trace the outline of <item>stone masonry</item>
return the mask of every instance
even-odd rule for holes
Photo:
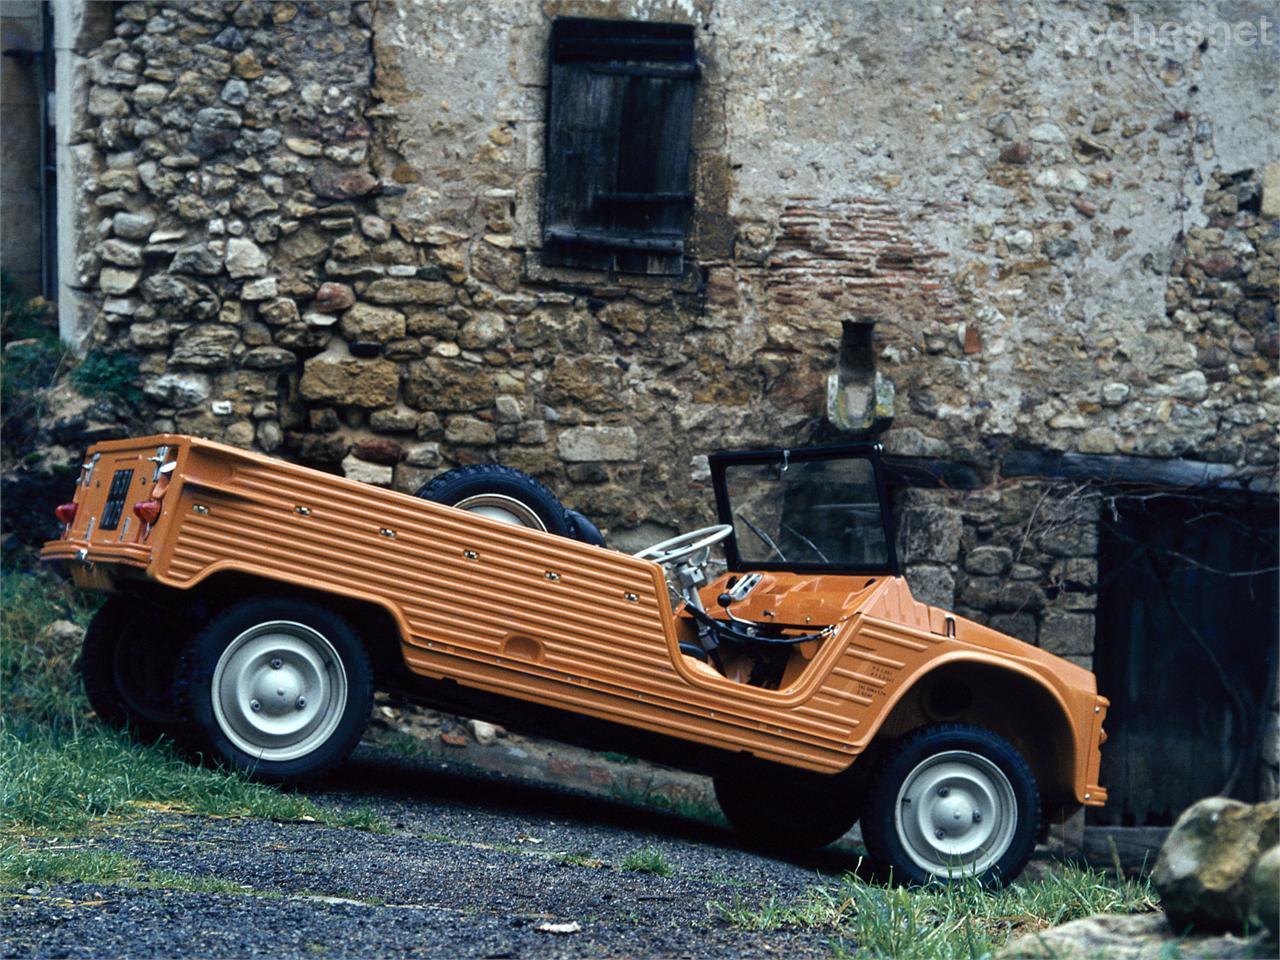
[[[984,479],[975,491],[908,490],[901,495],[901,538],[911,580],[921,595],[1087,664],[1093,649],[1098,504],[1043,480],[1001,478],[1002,457],[1011,449],[1203,460],[1247,474],[1274,474],[1280,403],[1276,323],[1280,218],[1275,45],[1102,34],[1140,19],[1256,24],[1267,4],[859,4],[737,0],[473,3],[176,1],[117,4],[113,36],[88,53],[75,164],[82,182],[77,283],[91,298],[95,348],[138,357],[151,428],[202,434],[411,492],[447,466],[493,459],[532,472],[626,546],[711,519],[703,456],[710,448],[796,444],[830,434],[828,395],[850,322],[875,325],[862,366],[874,372],[876,418],[889,454],[962,464]],[[549,268],[540,258],[549,21],[564,14],[694,22],[702,71],[694,114],[694,202],[685,275],[669,279]]]

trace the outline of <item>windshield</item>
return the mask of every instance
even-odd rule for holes
[[[855,456],[816,458],[796,452],[784,456],[781,452],[764,462],[724,462],[723,487],[729,515],[721,518],[734,525],[737,562],[745,567],[800,567],[866,571],[888,569],[891,561],[875,468],[870,458]]]

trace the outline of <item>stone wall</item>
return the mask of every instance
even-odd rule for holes
[[[204,2],[120,3],[113,38],[89,52],[75,167],[82,172],[82,245],[75,280],[98,306],[91,320],[98,347],[138,356],[150,427],[207,435],[409,491],[449,465],[493,459],[533,472],[626,545],[710,519],[704,452],[715,447],[792,444],[877,424],[890,454],[958,462],[981,479],[970,493],[910,492],[902,501],[909,574],[920,593],[1082,661],[1091,653],[1096,541],[1089,509],[1069,503],[1059,517],[1051,483],[1002,479],[1001,460],[1011,448],[1214,461],[1245,474],[1274,472],[1280,392],[1275,374],[1280,173],[1268,146],[1277,140],[1274,43],[1193,42],[1184,35],[1099,40],[1101,30],[1139,18],[1218,24],[1260,20],[1267,5],[894,5],[731,0],[592,2]],[[553,269],[540,260],[548,24],[561,13],[692,21],[703,71],[695,110],[690,272],[670,280]]]

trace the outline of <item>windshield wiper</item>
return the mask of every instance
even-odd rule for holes
[[[746,516],[743,512],[739,511],[736,515],[740,519],[746,524],[751,531],[776,553],[779,559],[784,562],[787,562],[786,557],[774,541],[762,530]],[[766,556],[766,561],[770,558]]]
[[[823,562],[829,563],[831,562],[825,554],[807,537],[792,527],[784,523],[780,523],[781,528],[801,540],[813,550]]]

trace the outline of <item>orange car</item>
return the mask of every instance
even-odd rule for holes
[[[969,875],[1000,884],[1021,871],[1044,825],[1107,798],[1097,779],[1106,709],[1091,673],[1029,645],[914,599],[899,572],[877,445],[723,453],[710,458],[720,522],[629,555],[609,549],[587,519],[565,508],[537,481],[509,468],[482,464],[448,471],[412,497],[188,436],[164,435],[96,444],[89,451],[72,501],[57,508],[63,535],[43,546],[42,557],[67,563],[78,586],[112,593],[89,629],[81,661],[87,693],[103,719],[145,733],[192,735],[203,752],[264,779],[292,782],[338,764],[359,741],[376,685],[433,705],[596,748],[622,751],[710,774],[727,819],[756,840],[802,848],[830,843],[858,821],[872,858],[909,881]],[[711,578],[711,548],[722,543],[728,568]]]

